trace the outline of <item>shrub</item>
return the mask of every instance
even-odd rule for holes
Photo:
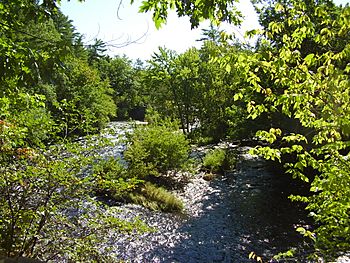
[[[54,135],[54,123],[49,112],[46,110],[44,102],[45,97],[41,95],[31,95],[19,92],[12,94],[11,98],[5,97],[0,97],[0,150],[5,147],[26,147],[30,146],[32,147],[43,146],[44,142]]]
[[[237,152],[235,150],[231,149],[227,149],[225,154],[225,158],[223,163],[222,165],[222,169],[225,170],[231,171],[236,167],[237,161]]]
[[[181,200],[165,189],[157,186],[148,182],[144,186],[139,193],[130,194],[130,199],[135,203],[154,210],[159,210],[167,212],[178,211],[183,211],[183,204]]]
[[[203,160],[203,166],[208,169],[209,169],[211,173],[216,173],[225,170],[233,170],[236,164],[237,160],[237,156],[235,152],[229,149],[225,149],[217,148],[219,149],[210,150],[205,156]]]
[[[225,160],[226,152],[225,150],[218,148],[219,149],[210,150],[205,156],[203,160],[203,166],[208,169],[211,171],[209,172],[218,172],[221,170]]]
[[[129,192],[135,189],[139,183],[143,182],[135,177],[130,177],[125,167],[121,164],[119,160],[112,157],[106,160],[101,160],[93,166],[93,186],[96,193],[109,196],[115,199],[120,199],[124,197]]]
[[[129,165],[129,171],[132,175],[136,175],[140,178],[144,178],[150,175],[158,176],[159,174],[164,173],[169,170],[176,170],[181,168],[187,159],[188,157],[189,146],[184,134],[179,131],[177,126],[172,123],[164,123],[159,125],[152,125],[144,127],[137,127],[131,136],[130,140],[130,144],[125,152],[124,156]]]
[[[0,173],[0,256],[37,258],[43,260],[56,259],[60,262],[64,259],[70,262],[110,262],[105,256],[99,247],[101,242],[107,237],[107,233],[112,229],[123,231],[132,230],[139,225],[139,222],[124,222],[113,215],[106,215],[105,211],[110,211],[102,208],[100,204],[90,198],[91,181],[89,176],[81,176],[82,170],[92,159],[83,156],[89,149],[65,145],[63,153],[61,147],[51,148],[47,155],[31,149],[30,154],[21,154],[21,158],[14,156],[12,164],[1,158]],[[8,153],[19,152],[11,148]],[[72,148],[74,152],[68,152],[68,148]]]

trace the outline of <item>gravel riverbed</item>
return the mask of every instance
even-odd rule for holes
[[[110,248],[109,253],[114,256],[117,262],[145,262],[210,263],[219,262],[234,263],[257,262],[248,258],[251,251],[262,257],[265,262],[308,262],[303,258],[290,259],[286,261],[271,261],[272,256],[293,247],[300,247],[303,241],[294,229],[299,226],[307,226],[309,222],[303,208],[290,202],[288,198],[289,194],[293,193],[293,183],[289,177],[280,173],[280,170],[269,163],[248,153],[250,147],[240,147],[229,145],[237,150],[239,159],[236,169],[214,179],[210,181],[205,180],[205,174],[200,171],[191,177],[183,189],[174,192],[185,203],[184,215],[151,211],[141,206],[130,204],[117,205],[119,211],[116,216],[129,220],[137,217],[155,230],[142,234],[127,235],[111,232],[108,243],[102,245]],[[125,133],[132,131],[132,127],[129,123],[118,122],[112,123],[110,127],[114,132],[106,136],[116,141],[125,140]],[[102,154],[106,156],[122,157],[122,153],[125,148],[125,143],[120,143],[115,147],[110,147]],[[349,254],[337,259],[336,263],[350,263]],[[203,157],[204,153],[208,148],[197,148],[194,154],[198,157]]]
[[[254,252],[266,259],[270,259],[273,254],[291,247],[299,242],[293,226],[303,223],[299,221],[300,211],[290,205],[288,200],[282,200],[280,196],[280,190],[270,186],[272,181],[276,180],[276,176],[266,169],[266,163],[262,160],[247,154],[248,148],[239,148],[240,160],[235,171],[228,172],[210,181],[203,180],[203,172],[197,173],[183,189],[175,192],[185,205],[185,214],[176,214],[155,212],[136,205],[128,204],[120,206],[121,211],[118,215],[123,218],[132,218],[137,216],[156,230],[140,235],[111,235],[108,246],[113,247],[116,257],[127,262],[181,262],[185,263],[206,262],[253,262],[248,259],[249,252]]]

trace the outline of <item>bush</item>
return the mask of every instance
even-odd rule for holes
[[[218,148],[219,149],[210,150],[205,156],[203,160],[203,166],[207,169],[212,173],[217,173],[224,170],[233,170],[235,166],[237,161],[237,157],[236,152],[228,149],[224,149]]]
[[[93,160],[83,155],[91,150],[82,147],[65,145],[65,147],[52,147],[47,155],[34,150],[19,153],[16,149],[11,149],[9,145],[6,154],[16,153],[11,163],[6,162],[7,158],[0,160],[0,242],[0,256],[37,258],[43,260],[56,259],[55,262],[60,262],[64,259],[70,262],[111,262],[106,257],[99,247],[101,243],[108,237],[107,233],[112,229],[123,231],[131,231],[139,226],[140,222],[125,222],[111,215],[106,215],[107,208],[103,209],[99,203],[90,198],[91,180],[90,176],[81,176],[82,170]],[[67,150],[72,147],[72,151]]]
[[[19,147],[32,147],[43,146],[44,142],[54,135],[54,123],[49,112],[46,110],[44,102],[45,97],[41,95],[31,95],[20,92],[11,95],[11,97],[0,97],[0,149],[8,147],[18,148]]]
[[[222,165],[222,169],[224,170],[231,171],[236,167],[237,161],[237,154],[236,150],[232,149],[227,149],[225,154],[225,158],[223,163]]]
[[[165,189],[161,187],[157,187],[157,186],[147,182],[144,186],[139,193],[130,194],[130,198],[134,203],[139,204],[150,209],[155,210],[159,210],[167,212],[178,211],[183,211],[183,204],[181,200]]]
[[[218,172],[221,170],[225,160],[226,152],[225,150],[221,149],[213,149],[215,150],[210,150],[205,156],[203,162],[203,166],[208,169],[211,171],[209,172]]]
[[[101,160],[93,166],[93,179],[94,183],[93,186],[96,193],[101,195],[105,195],[111,197],[115,199],[120,199],[126,196],[126,194],[135,189],[139,183],[143,181],[134,177],[130,177],[126,170],[120,162],[120,160],[112,157],[106,160]]]
[[[173,123],[168,122],[160,125],[152,125],[144,127],[137,127],[131,136],[130,140],[130,144],[125,152],[124,156],[128,163],[129,172],[133,175],[135,175],[140,178],[145,178],[150,175],[156,176],[169,170],[176,170],[181,169],[188,157],[189,146],[187,140],[185,137]]]

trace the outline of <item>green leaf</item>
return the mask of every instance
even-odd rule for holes
[[[304,60],[308,66],[312,65],[314,63],[315,59],[314,60],[315,55],[314,54],[311,54],[307,55],[304,59]]]
[[[234,95],[234,101],[237,101],[243,98],[243,94],[241,93],[237,93],[235,94]]]

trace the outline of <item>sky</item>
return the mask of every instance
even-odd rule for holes
[[[130,5],[128,0],[123,0],[118,13],[118,7],[121,0],[87,0],[83,3],[76,1],[69,1],[65,0],[61,2],[61,11],[72,20],[77,31],[85,36],[85,41],[92,43],[95,37],[101,39],[109,44],[109,55],[126,55],[130,58],[135,59],[139,58],[143,60],[150,59],[152,54],[158,50],[158,47],[166,47],[181,53],[193,46],[199,47],[200,43],[196,40],[201,38],[202,30],[209,27],[209,22],[202,23],[199,29],[192,30],[189,21],[188,17],[178,18],[175,13],[170,13],[167,24],[163,25],[161,29],[157,30],[154,25],[150,13],[139,13],[138,8],[141,2],[136,0],[134,4]],[[257,17],[252,6],[248,0],[243,0],[239,7],[246,17],[246,19],[242,29],[232,26],[226,26],[225,29],[232,30],[239,36],[244,35],[245,29],[253,29],[258,27]],[[135,42],[128,45],[124,43]]]
[[[145,60],[150,59],[152,54],[158,50],[158,47],[166,47],[181,53],[193,46],[198,47],[202,44],[196,40],[201,37],[202,29],[207,29],[209,26],[209,22],[202,23],[198,29],[192,31],[188,17],[178,18],[175,13],[170,13],[167,24],[163,25],[161,29],[157,30],[151,18],[151,13],[139,13],[140,0],[135,0],[134,4],[130,6],[130,0],[111,0],[86,0],[82,3],[75,0],[68,1],[64,0],[61,3],[61,11],[73,21],[73,24],[78,32],[84,35],[85,43],[93,43],[93,39],[98,38],[108,43],[108,54],[112,56],[115,55],[125,55],[134,60],[138,59]],[[245,31],[258,28],[259,24],[257,20],[257,16],[249,0],[241,0],[238,6],[245,18],[241,28],[226,24],[223,28],[229,33],[234,33],[242,40]],[[350,0],[335,0],[337,4],[345,4]]]

